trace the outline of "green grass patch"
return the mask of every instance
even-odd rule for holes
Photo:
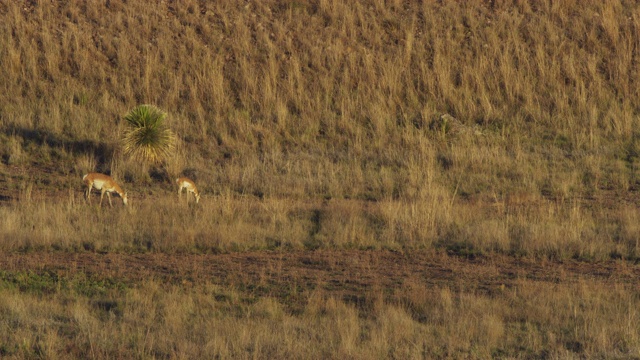
[[[30,271],[0,271],[0,289],[15,289],[21,292],[39,295],[45,295],[59,293],[71,293],[88,297],[90,298],[99,296],[103,296],[113,291],[121,292],[125,290],[129,287],[126,283],[120,280],[109,278],[102,278],[82,273],[78,273],[69,277],[59,274],[54,271],[45,270],[40,272]]]

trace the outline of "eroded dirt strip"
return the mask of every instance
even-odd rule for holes
[[[640,266],[624,261],[593,263],[571,261],[557,262],[552,261],[524,259],[495,255],[473,259],[467,259],[429,251],[405,253],[386,251],[322,251],[271,252],[267,251],[238,253],[198,255],[188,254],[108,254],[84,253],[54,253],[36,252],[24,254],[0,254],[0,269],[9,272],[29,271],[54,273],[62,277],[72,277],[80,274],[97,278],[106,278],[133,283],[151,280],[177,284],[196,285],[200,283],[241,286],[258,292],[291,291],[292,286],[302,292],[319,288],[336,295],[351,296],[377,289],[391,291],[407,286],[416,286],[437,288],[447,286],[453,289],[486,293],[490,293],[499,288],[512,286],[522,279],[559,284],[584,281],[615,285],[620,284],[640,289]]]

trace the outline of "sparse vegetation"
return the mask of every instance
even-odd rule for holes
[[[61,253],[198,255],[247,252],[337,251],[424,252],[468,259],[522,258],[537,262],[624,263],[631,267],[639,260],[640,108],[639,71],[640,13],[634,1],[346,1],[152,2],[135,1],[71,2],[8,1],[0,3],[0,153],[0,251],[7,254]],[[0,356],[53,358],[69,350],[76,357],[285,357],[289,358],[554,357],[640,357],[635,290],[626,284],[543,282],[528,278],[501,292],[482,292],[425,281],[407,297],[387,289],[361,295],[369,308],[306,286],[302,307],[292,308],[289,297],[271,293],[253,297],[236,283],[217,284],[213,278],[193,287],[160,281],[125,283],[99,291],[77,289],[89,281],[81,277],[59,279],[46,269],[32,273],[8,270],[0,274]],[[83,201],[81,175],[92,170],[115,175],[132,198],[132,208],[96,209]],[[179,173],[195,180],[203,195],[197,207],[176,202],[173,178]],[[164,157],[163,170],[141,164],[140,157],[153,162]],[[146,110],[158,126],[138,121]],[[169,114],[172,133],[159,124]],[[138,159],[125,157],[141,149]]]
[[[292,312],[281,298],[255,296],[250,293],[209,283],[190,288],[164,284],[153,279],[135,286],[120,287],[112,283],[104,285],[82,279],[73,279],[68,286],[55,287],[44,296],[36,283],[26,290],[3,289],[0,299],[0,323],[5,330],[0,333],[0,351],[4,357],[20,358],[70,356],[81,358],[180,358],[349,358],[360,359],[383,358],[417,358],[570,357],[577,353],[596,358],[637,353],[639,298],[629,295],[629,289],[612,289],[601,284],[585,283],[542,287],[534,281],[524,280],[495,296],[445,287],[428,290],[410,288],[393,294],[394,301],[381,301],[382,293],[367,294],[367,303],[359,305],[332,297],[321,290],[307,292],[298,296],[302,304],[297,312]]]

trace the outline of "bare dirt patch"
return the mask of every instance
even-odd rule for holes
[[[388,251],[323,250],[315,251],[273,252],[265,251],[219,254],[132,254],[62,253],[36,252],[24,254],[14,253],[0,255],[0,268],[12,272],[22,271],[49,272],[64,276],[74,276],[80,274],[97,278],[108,278],[133,283],[151,280],[194,287],[204,283],[236,286],[258,295],[285,296],[317,290],[349,300],[377,290],[389,294],[408,286],[431,288],[449,287],[454,290],[470,291],[489,295],[496,291],[516,285],[521,279],[558,285],[583,281],[639,288],[640,266],[622,261],[595,263],[522,259],[498,255],[468,259],[431,251],[404,253]]]

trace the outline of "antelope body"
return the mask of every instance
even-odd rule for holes
[[[113,192],[117,193],[122,199],[124,205],[127,205],[128,200],[127,197],[127,193],[123,191],[121,187],[109,176],[104,174],[98,173],[88,173],[83,176],[83,181],[87,188],[85,195],[90,203],[90,194],[93,187],[101,192],[100,205],[101,206],[104,194],[107,193],[108,200],[111,207],[112,207],[111,194]]]
[[[193,193],[195,197],[196,201],[197,204],[200,200],[200,196],[196,186],[194,182],[188,178],[184,177],[181,177],[175,180],[178,186],[178,194],[180,198],[182,190],[182,189],[186,189],[187,199],[188,202],[189,193]]]

